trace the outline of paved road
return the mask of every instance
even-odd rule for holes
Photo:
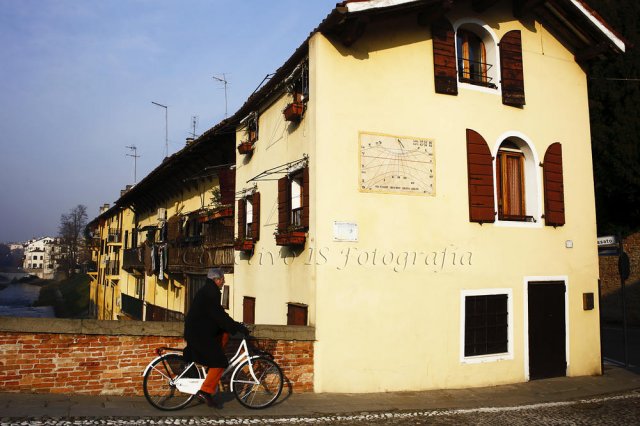
[[[262,417],[221,417],[221,411],[212,410],[211,416],[188,417],[138,418],[44,418],[37,420],[20,419],[0,420],[0,425],[47,425],[58,426],[111,425],[115,426],[138,425],[294,425],[308,424],[352,426],[373,425],[476,425],[480,424],[528,426],[541,425],[640,425],[640,390],[615,395],[571,401],[545,403],[515,406],[441,410],[402,411],[375,412],[352,414],[328,414],[316,416],[284,416],[274,417],[266,415]]]

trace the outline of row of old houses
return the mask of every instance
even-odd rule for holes
[[[480,386],[564,375],[576,376],[601,373],[598,311],[598,260],[585,63],[625,52],[625,42],[584,0],[347,0],[337,5],[271,78],[238,111],[165,160],[91,222],[97,266],[91,285],[92,312],[99,319],[182,320],[195,292],[204,284],[208,267],[222,267],[228,273],[222,301],[232,318],[248,323],[314,326],[314,389],[318,392],[363,392]]]

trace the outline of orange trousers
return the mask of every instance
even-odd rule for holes
[[[209,368],[207,374],[203,383],[200,390],[209,394],[214,394],[217,386],[222,375],[225,369],[223,368]],[[222,333],[218,338],[218,342],[223,349],[225,348],[227,343],[229,339],[229,333]]]

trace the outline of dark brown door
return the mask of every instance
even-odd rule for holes
[[[529,372],[531,380],[562,376],[566,376],[566,338],[565,305],[565,282],[533,282],[528,284],[529,341]]]

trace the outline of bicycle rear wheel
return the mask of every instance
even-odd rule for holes
[[[146,373],[143,380],[143,386],[144,394],[148,402],[153,406],[159,409],[168,411],[181,409],[187,405],[196,395],[180,392],[172,381],[177,377],[188,378],[203,379],[202,371],[195,365],[186,361],[182,355],[173,353],[163,355],[161,358],[154,361]]]
[[[283,386],[283,373],[279,367],[275,362],[268,358],[258,357],[244,362],[235,372],[231,379],[231,383],[236,399],[243,405],[249,408],[256,409],[265,408],[273,404],[281,394]],[[250,374],[252,369],[254,374]]]

